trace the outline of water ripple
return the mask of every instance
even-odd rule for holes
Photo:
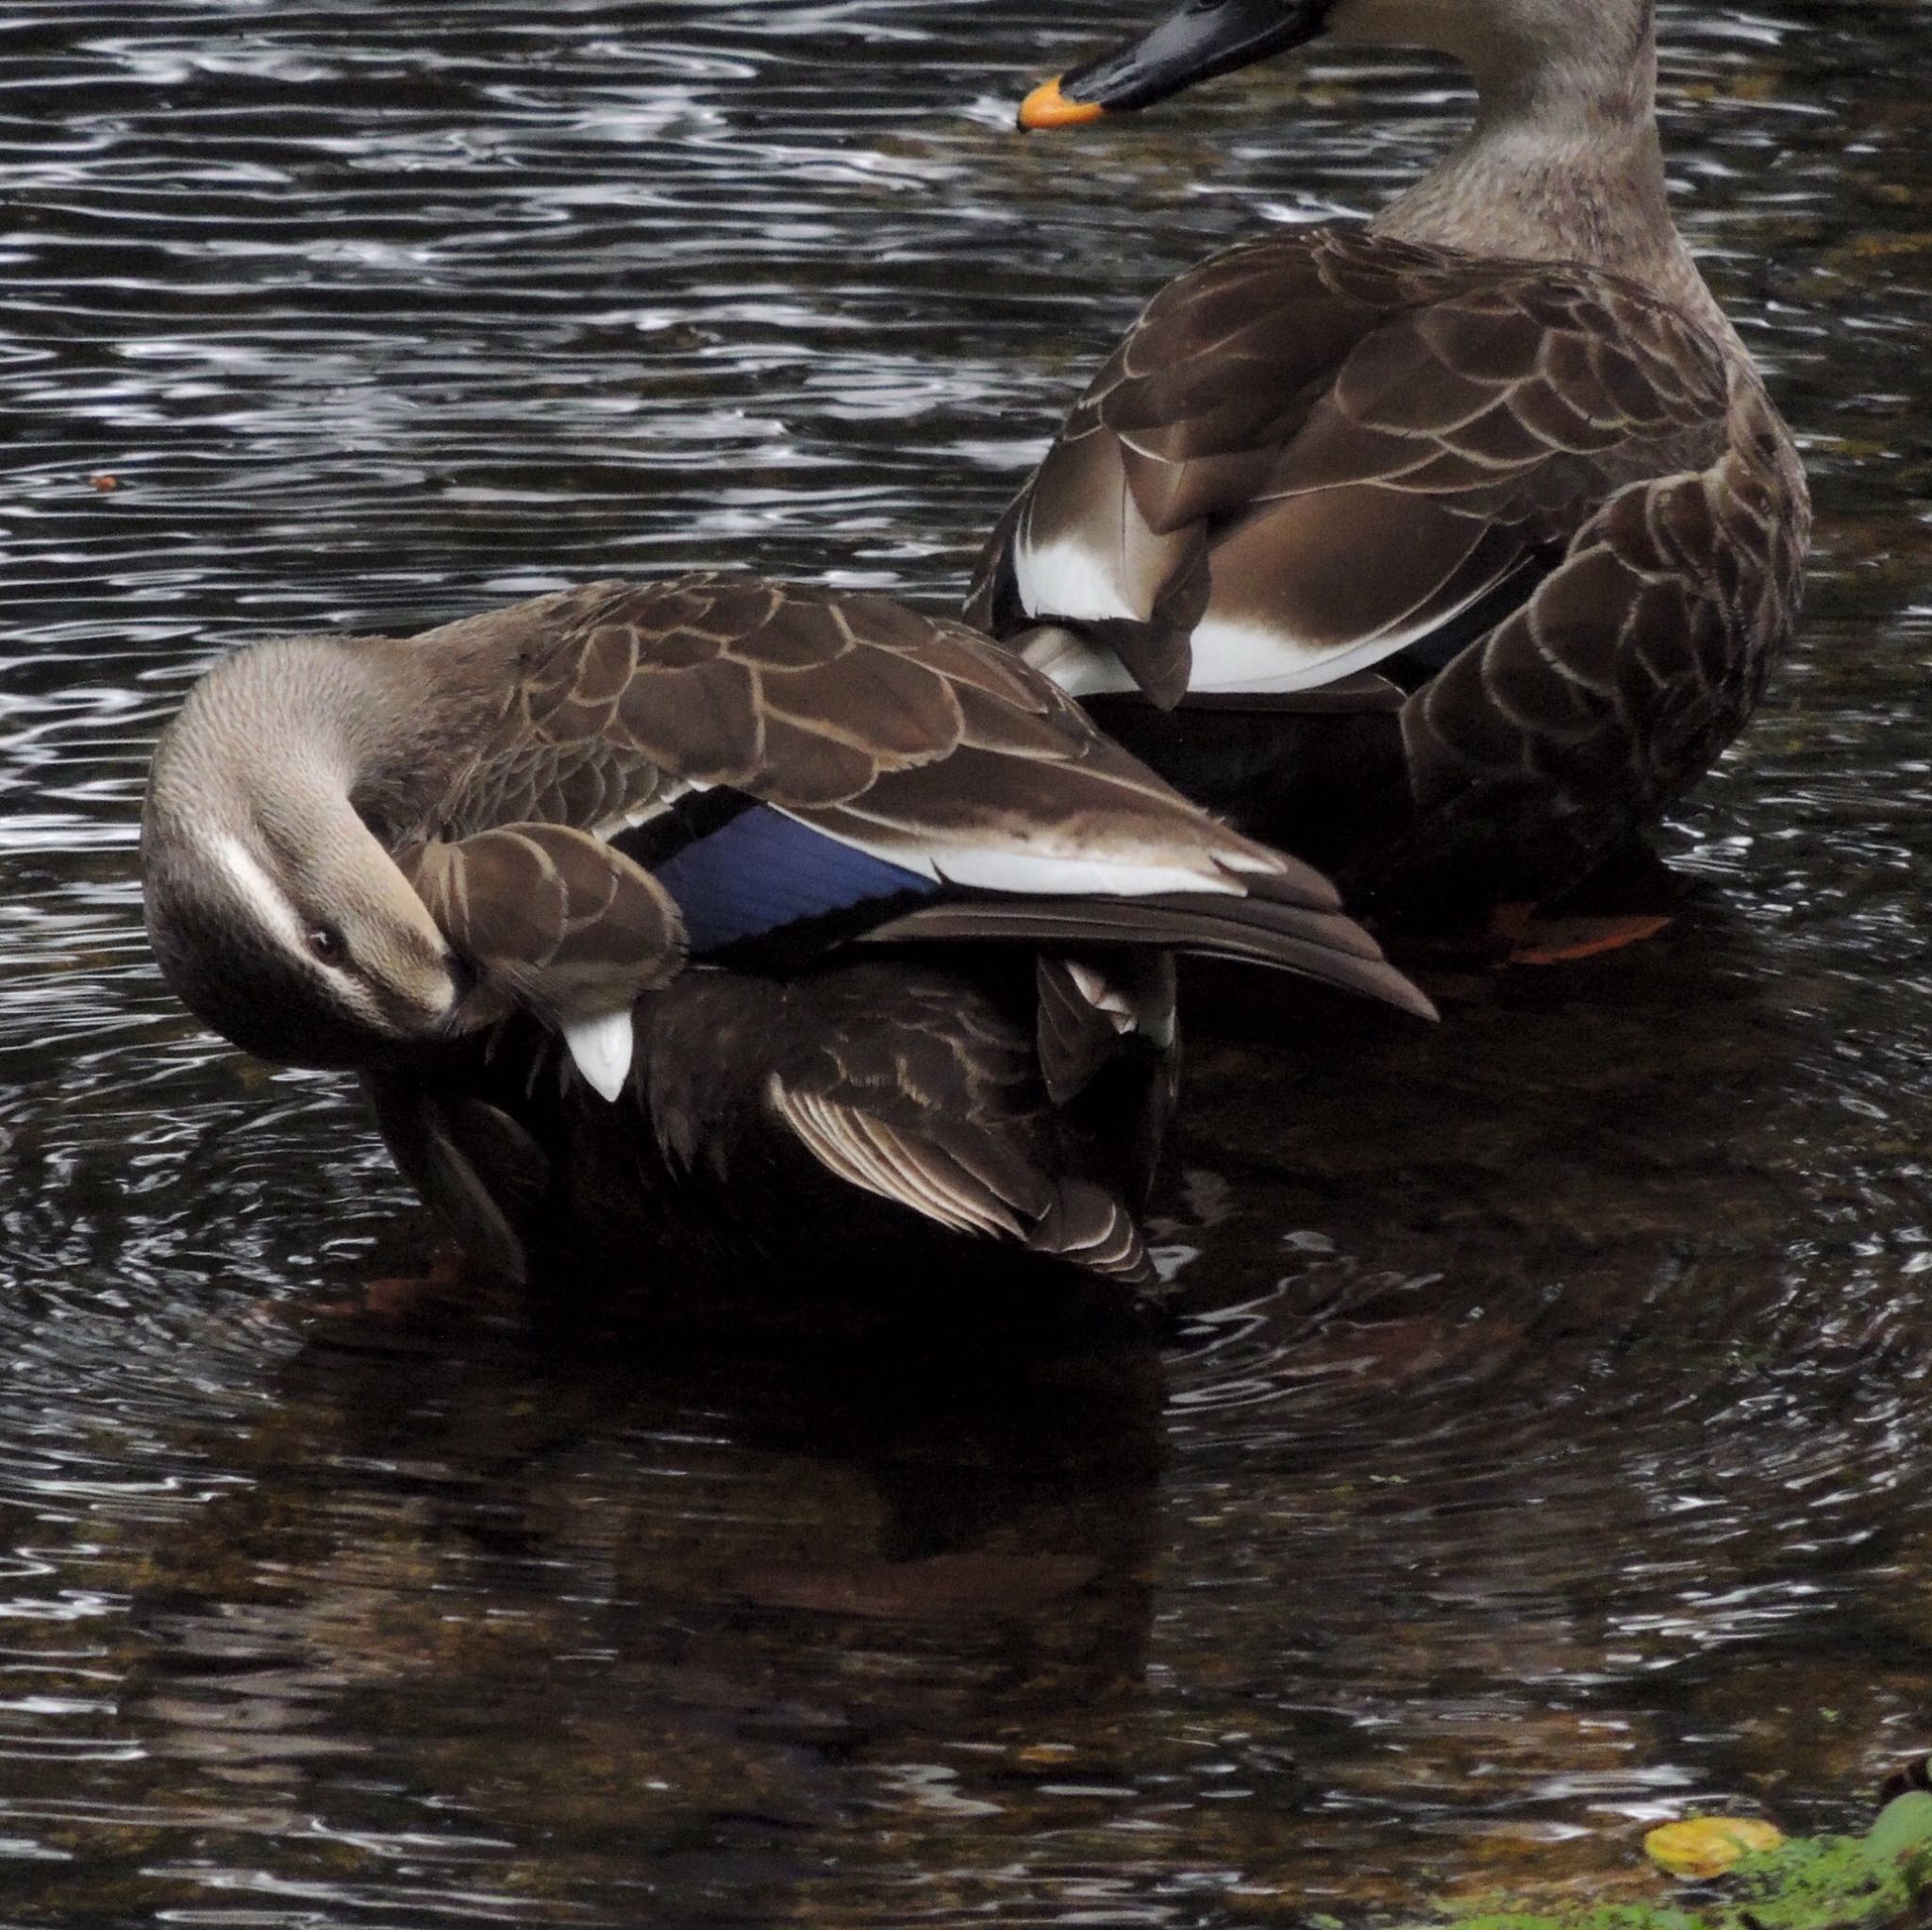
[[[315,4],[53,2],[0,19],[0,402],[15,430],[0,482],[0,1838],[21,1922],[1227,1924],[1278,1909],[1406,1910],[1420,1878],[1560,1882],[1626,1867],[1634,1830],[1689,1802],[1771,1804],[1787,1823],[1846,1822],[1880,1764],[1931,1740],[1928,1074],[1924,536],[1927,133],[1909,7],[1664,8],[1670,174],[1686,226],[1806,441],[1822,510],[1810,622],[1759,723],[1672,829],[1669,855],[1698,889],[1668,940],[1577,974],[1447,987],[1443,1027],[1272,1025],[1200,1041],[1158,1235],[1187,1313],[1167,1352],[952,1364],[681,1346],[638,1359],[558,1357],[485,1318],[428,1339],[307,1316],[420,1251],[421,1226],[339,1080],[251,1068],[209,1040],[165,997],[142,940],[132,858],[146,745],[192,676],[224,648],[275,631],[411,625],[605,574],[739,564],[952,603],[974,547],[1083,375],[1158,282],[1258,225],[1366,208],[1439,150],[1460,94],[1424,61],[1331,52],[1069,144],[1009,132],[1020,88],[1117,31],[1117,8],[910,0]]]

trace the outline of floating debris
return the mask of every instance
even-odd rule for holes
[[[1703,1817],[1667,1823],[1648,1832],[1642,1841],[1646,1855],[1668,1873],[1684,1878],[1703,1880],[1720,1876],[1747,1855],[1777,1848],[1786,1840],[1776,1826],[1758,1819],[1733,1817]]]

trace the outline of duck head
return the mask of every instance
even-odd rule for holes
[[[1022,127],[1041,129],[1086,123],[1108,113],[1144,108],[1209,78],[1321,39],[1424,48],[1446,54],[1468,67],[1485,97],[1507,94],[1556,75],[1565,95],[1587,98],[1601,87],[1637,78],[1651,42],[1654,0],[1184,0],[1184,4],[1127,44],[1041,85],[1019,109]]]
[[[197,687],[157,747],[143,810],[141,852],[147,931],[169,986],[194,1013],[247,1051],[281,1063],[359,1068],[394,1060],[398,1048],[438,1041],[459,1028],[465,974],[422,901],[351,803],[353,745],[330,719],[326,662],[305,663],[293,644],[251,651],[222,665]]]

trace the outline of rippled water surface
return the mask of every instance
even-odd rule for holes
[[[1371,206],[1439,147],[1460,108],[1452,78],[1417,61],[1337,58],[1237,77],[1158,116],[1055,141],[1008,131],[1018,92],[1118,25],[1102,0],[31,0],[0,12],[0,408],[11,432],[0,466],[0,1917],[26,1924],[1151,1924],[1373,1919],[1475,1885],[1626,1884],[1645,1821],[1722,1801],[1805,1828],[1856,1822],[1880,1768],[1932,1740],[1932,997],[1925,909],[1932,204],[1922,8],[1903,3],[1665,8],[1668,130],[1681,215],[1807,444],[1822,516],[1808,622],[1758,724],[1667,836],[1695,891],[1662,940],[1591,966],[1443,982],[1436,1032],[1299,1007],[1201,1037],[1161,1213],[1184,1309],[1172,1344],[969,1364],[690,1337],[588,1359],[485,1321],[414,1339],[313,1316],[425,1234],[340,1080],[257,1069],[211,1042],[164,996],[140,940],[133,827],[146,744],[192,675],[224,646],[278,628],[415,624],[592,575],[723,563],[893,589],[940,607],[1076,383],[1150,289],[1211,245],[1272,222]]]

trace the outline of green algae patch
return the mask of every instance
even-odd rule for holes
[[[1708,1920],[1678,1909],[1626,1904],[1593,1907],[1581,1906],[1570,1913],[1543,1911],[1457,1911],[1444,1920],[1457,1930],[1707,1930]]]
[[[1911,1791],[1890,1802],[1866,1835],[1796,1838],[1740,1858],[1720,1882],[1694,1886],[1694,1900],[1525,1909],[1474,1904],[1443,1910],[1431,1921],[1451,1930],[1895,1930],[1921,1921],[1932,1910],[1932,1791]]]

